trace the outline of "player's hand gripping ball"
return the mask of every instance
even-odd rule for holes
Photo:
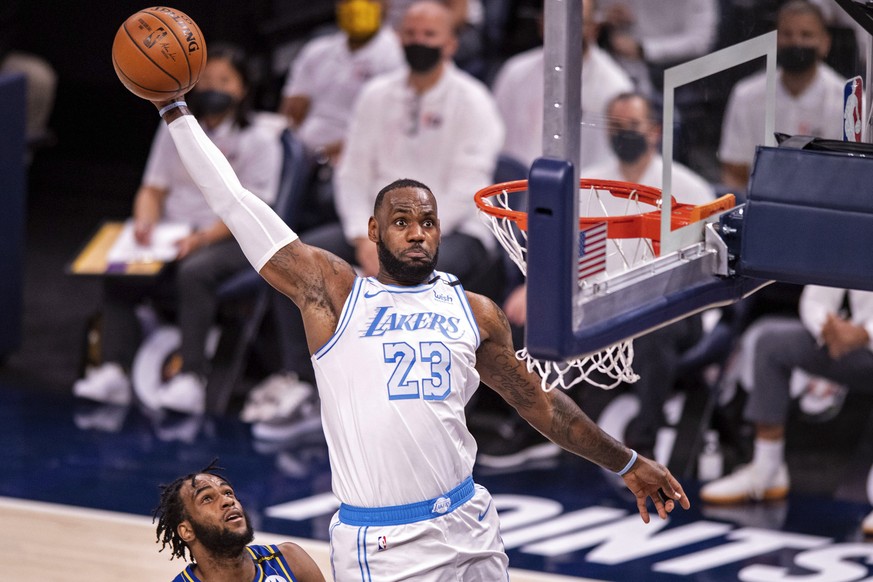
[[[117,31],[112,48],[112,61],[117,75],[126,88],[139,97],[152,101],[166,100],[186,93],[196,84],[205,67],[207,59],[206,45],[201,30],[191,18],[179,10],[162,6],[157,6],[138,11],[126,19]]]

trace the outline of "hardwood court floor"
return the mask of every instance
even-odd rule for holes
[[[327,573],[327,525],[338,504],[330,491],[330,476],[323,436],[302,434],[288,443],[265,443],[253,439],[249,427],[232,417],[198,419],[149,417],[135,408],[101,407],[74,401],[72,396],[17,386],[0,378],[0,505],[0,580],[38,581],[168,580],[182,568],[157,551],[151,517],[161,484],[205,466],[216,456],[250,514],[260,541],[293,539],[308,549]],[[871,465],[870,436],[840,432],[837,424],[805,428],[799,440],[805,456],[788,457],[795,488],[785,502],[724,508],[707,507],[697,502],[698,483],[691,477],[682,479],[693,508],[673,513],[668,521],[643,525],[619,479],[571,455],[505,472],[474,471],[474,478],[493,493],[515,582],[551,582],[572,579],[611,581],[635,580],[720,582],[730,580],[768,580],[799,579],[859,581],[872,577],[873,544],[865,542],[858,526],[871,507],[866,499],[866,484]],[[830,475],[831,488],[812,487],[804,477],[812,471]],[[822,439],[828,429],[836,441],[816,449],[809,440]],[[833,452],[841,448],[850,452],[849,462]]]
[[[0,511],[4,526],[0,531],[0,569],[4,580],[26,581],[107,582],[122,580],[130,582],[169,581],[184,567],[184,562],[169,559],[166,550],[161,554],[156,553],[155,529],[149,517],[114,512],[0,497]],[[258,532],[254,543],[268,544],[292,541],[304,548],[322,569],[326,579],[330,581],[329,547],[326,542]],[[584,579],[513,570],[510,577],[517,582],[579,582]]]

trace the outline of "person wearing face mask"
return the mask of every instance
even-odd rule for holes
[[[491,94],[483,84],[455,66],[451,60],[457,44],[450,12],[441,2],[425,0],[411,5],[405,14],[399,32],[408,68],[375,79],[367,84],[355,106],[344,155],[336,173],[336,200],[346,247],[340,256],[348,256],[369,276],[378,271],[376,249],[362,226],[370,212],[378,185],[399,177],[411,177],[425,182],[441,192],[441,222],[443,234],[441,261],[464,281],[478,271],[496,249],[493,238],[471,208],[470,194],[491,183],[496,161],[504,139],[504,127]]]
[[[658,429],[665,423],[663,408],[674,388],[680,356],[703,336],[700,316],[692,316],[635,339],[633,369],[641,378],[635,383],[627,386],[639,399],[641,413],[628,424],[624,436],[624,443],[654,458]],[[581,168],[578,175],[584,178],[624,181],[661,188],[663,161],[658,151],[661,138],[661,128],[656,118],[650,101],[640,93],[628,92],[615,96],[606,107],[607,137],[612,155],[608,160]],[[540,435],[530,433],[517,437],[519,444],[515,450],[482,451],[477,459],[481,465],[498,468],[506,468],[536,458],[546,457],[558,451]],[[701,177],[683,165],[674,162],[672,173],[672,195],[677,201],[693,204],[704,204],[715,199],[714,188]],[[580,192],[580,216],[616,216],[656,210],[650,206],[643,208],[629,206],[627,200],[606,194],[596,197],[587,192]],[[526,285],[520,285],[509,294],[503,306],[510,323],[520,329],[526,322]],[[630,258],[631,264],[627,265],[616,247],[607,247],[607,270],[612,274],[632,265],[632,244],[624,244],[625,256]]]
[[[205,410],[205,377],[209,368],[205,345],[217,308],[216,290],[222,282],[246,266],[247,260],[225,225],[205,202],[197,186],[187,173],[173,145],[165,124],[160,125],[153,141],[141,184],[135,196],[132,217],[136,242],[148,245],[161,222],[185,223],[191,227],[191,234],[177,241],[178,259],[164,268],[153,282],[132,281],[125,277],[105,278],[102,311],[102,364],[86,371],[85,377],[75,382],[73,392],[78,397],[115,404],[128,404],[132,397],[130,374],[132,363],[143,334],[136,308],[148,299],[161,313],[174,313],[181,333],[181,370],[159,388],[155,399],[163,408],[183,413],[200,414]],[[205,131],[230,161],[245,187],[269,204],[275,201],[282,163],[282,150],[277,128],[252,112],[248,104],[249,86],[246,55],[237,47],[216,42],[210,45],[207,64],[198,84],[186,97],[192,111]]]
[[[305,45],[290,67],[282,93],[280,112],[287,117],[297,137],[311,150],[323,155],[333,164],[338,160],[346,134],[354,102],[364,84],[373,77],[403,67],[403,55],[397,36],[391,27],[382,25],[383,4],[376,0],[341,0],[336,3],[337,32],[315,38]]]
[[[792,135],[807,135],[831,139],[842,139],[843,89],[844,79],[823,62],[830,48],[830,39],[826,23],[818,6],[806,0],[791,0],[781,7],[777,15],[777,53],[778,75],[776,91],[775,131]],[[723,120],[721,141],[718,153],[721,165],[722,181],[726,186],[745,191],[756,146],[763,144],[764,108],[766,85],[765,73],[761,72],[741,81],[732,89]]]

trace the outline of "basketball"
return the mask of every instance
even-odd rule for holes
[[[143,99],[154,101],[169,99],[187,92],[197,83],[205,66],[207,58],[205,41],[199,27],[189,16],[178,10],[162,6],[157,6],[141,10],[128,17],[118,29],[112,47],[112,62],[117,75],[126,88]]]

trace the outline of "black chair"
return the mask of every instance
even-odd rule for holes
[[[222,329],[221,338],[212,359],[212,366],[207,385],[207,409],[210,413],[221,414],[225,412],[236,385],[244,373],[247,358],[260,331],[269,305],[271,288],[252,267],[247,267],[223,283],[216,291],[223,307],[231,303],[237,307],[242,306],[244,315],[233,317]],[[306,200],[315,166],[314,159],[304,146],[288,129],[281,134],[284,157],[281,179],[274,209],[293,230]]]

